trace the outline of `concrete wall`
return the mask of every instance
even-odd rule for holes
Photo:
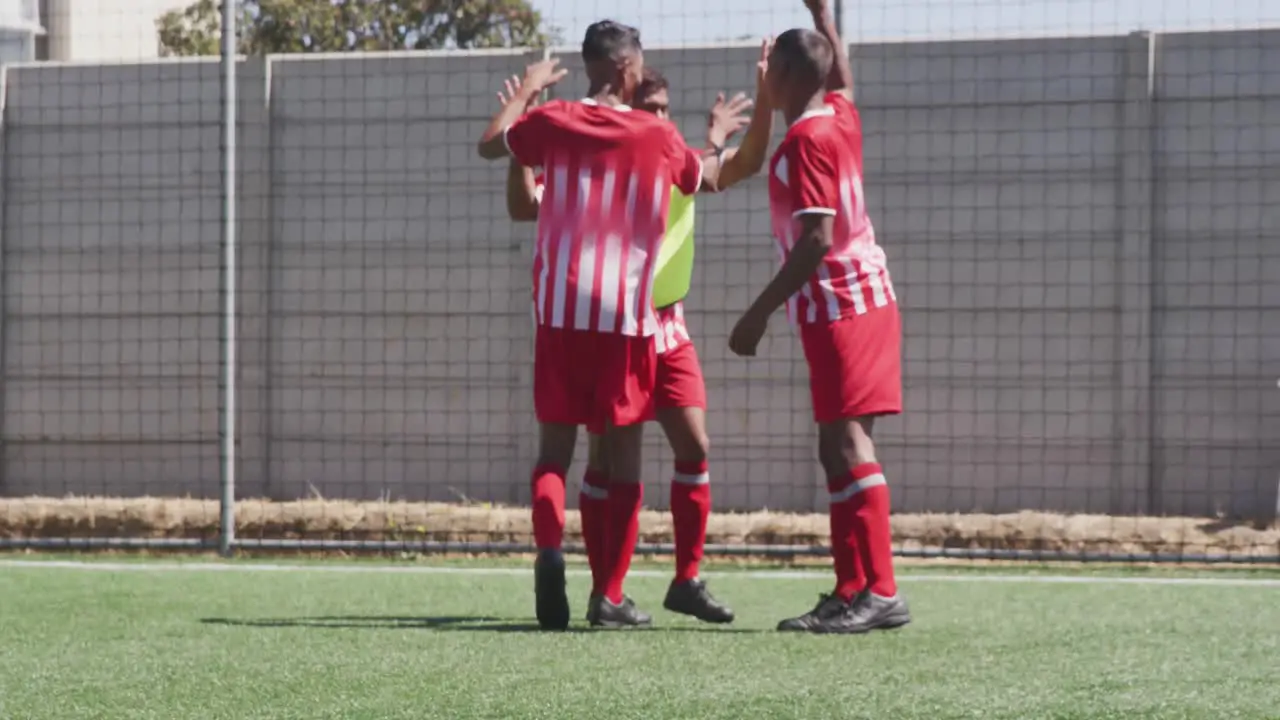
[[[853,50],[866,135],[867,193],[904,311],[906,413],[877,431],[900,510],[987,511],[1025,508],[1091,512],[1255,515],[1272,507],[1280,464],[1280,323],[1279,160],[1280,33],[1211,34],[859,46]],[[472,143],[494,107],[493,90],[525,61],[518,53],[273,58],[242,63],[240,79],[241,495],[525,501],[535,438],[530,392],[529,227],[515,227],[503,217],[503,167],[475,160]],[[7,76],[3,163],[3,494],[217,495],[219,339],[219,98],[216,63],[200,62],[129,66],[10,68]],[[700,199],[695,289],[687,305],[708,380],[718,508],[822,508],[804,366],[792,333],[779,316],[757,360],[737,360],[724,347],[729,327],[776,267],[762,177],[730,193]],[[754,47],[650,51],[646,58],[671,76],[678,122],[695,142],[714,92],[752,88]],[[650,505],[665,506],[669,455],[656,427],[650,433]],[[560,91],[571,97],[584,80],[576,71]]]

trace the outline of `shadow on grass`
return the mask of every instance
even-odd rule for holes
[[[486,616],[443,616],[439,617],[381,616],[322,616],[294,618],[201,618],[201,624],[237,627],[266,628],[390,629],[421,629],[442,631],[512,633],[540,633],[545,632],[534,622]],[[628,632],[701,632],[724,633],[757,633],[765,631],[757,629],[705,626],[680,626],[668,627],[658,626],[645,629],[635,629]],[[571,626],[566,633],[609,632],[582,626]]]

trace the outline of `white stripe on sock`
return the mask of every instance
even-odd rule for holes
[[[709,473],[704,472],[700,474],[694,474],[676,473],[673,477],[673,482],[682,484],[693,485],[701,485],[709,483]]]
[[[580,490],[581,494],[596,500],[604,500],[608,498],[608,489],[588,484],[583,482]]]
[[[838,492],[830,494],[830,502],[835,503],[842,502],[849,499],[862,492],[871,488],[888,484],[887,483],[885,476],[880,473],[869,476],[858,481]]]

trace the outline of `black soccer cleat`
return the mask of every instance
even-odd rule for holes
[[[593,599],[593,605],[589,612],[592,626],[596,627],[617,629],[650,626],[652,621],[651,616],[639,610],[632,599],[625,596],[620,604],[614,604],[607,597],[598,596]]]
[[[865,590],[849,604],[844,612],[818,624],[812,631],[821,634],[860,634],[878,630],[898,628],[909,623],[911,618],[907,604],[900,594],[889,597],[884,597]]]
[[[840,617],[848,611],[850,605],[837,595],[833,594],[822,594],[816,606],[810,611],[800,616],[783,620],[777,626],[777,631],[788,632],[817,632],[817,628],[834,618]]]
[[[589,596],[589,597],[585,620],[590,624],[595,626],[599,608],[598,600],[601,596],[593,594]]]
[[[725,624],[733,622],[735,616],[732,610],[712,596],[705,584],[699,577],[691,580],[671,583],[662,606],[669,611],[690,616],[709,623]]]
[[[565,563],[561,551],[553,549],[544,549],[539,551],[535,564],[535,578],[536,616],[540,627],[544,630],[566,630],[570,621],[570,608],[566,592],[565,571]]]

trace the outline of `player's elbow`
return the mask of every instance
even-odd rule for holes
[[[833,249],[833,241],[830,233],[817,232],[809,234],[808,243],[812,252],[816,255],[824,257]]]
[[[826,215],[812,214],[802,215],[802,225],[797,244],[803,244],[808,252],[820,256],[824,256],[832,249],[834,242],[834,218]]]
[[[704,177],[702,191],[709,193],[720,193],[738,184],[750,176],[740,164],[731,160],[712,177]]]
[[[760,173],[764,167],[765,161],[765,157],[763,152],[746,153],[743,157],[743,153],[739,153],[743,167],[743,173],[744,177],[751,177]]]
[[[477,146],[477,151],[480,158],[487,160],[496,160],[504,157],[507,153],[504,141],[501,136],[489,137],[486,136],[481,139]]]
[[[510,219],[516,222],[527,222],[536,221],[538,217],[537,206],[529,206],[521,204],[508,203],[508,212]]]

